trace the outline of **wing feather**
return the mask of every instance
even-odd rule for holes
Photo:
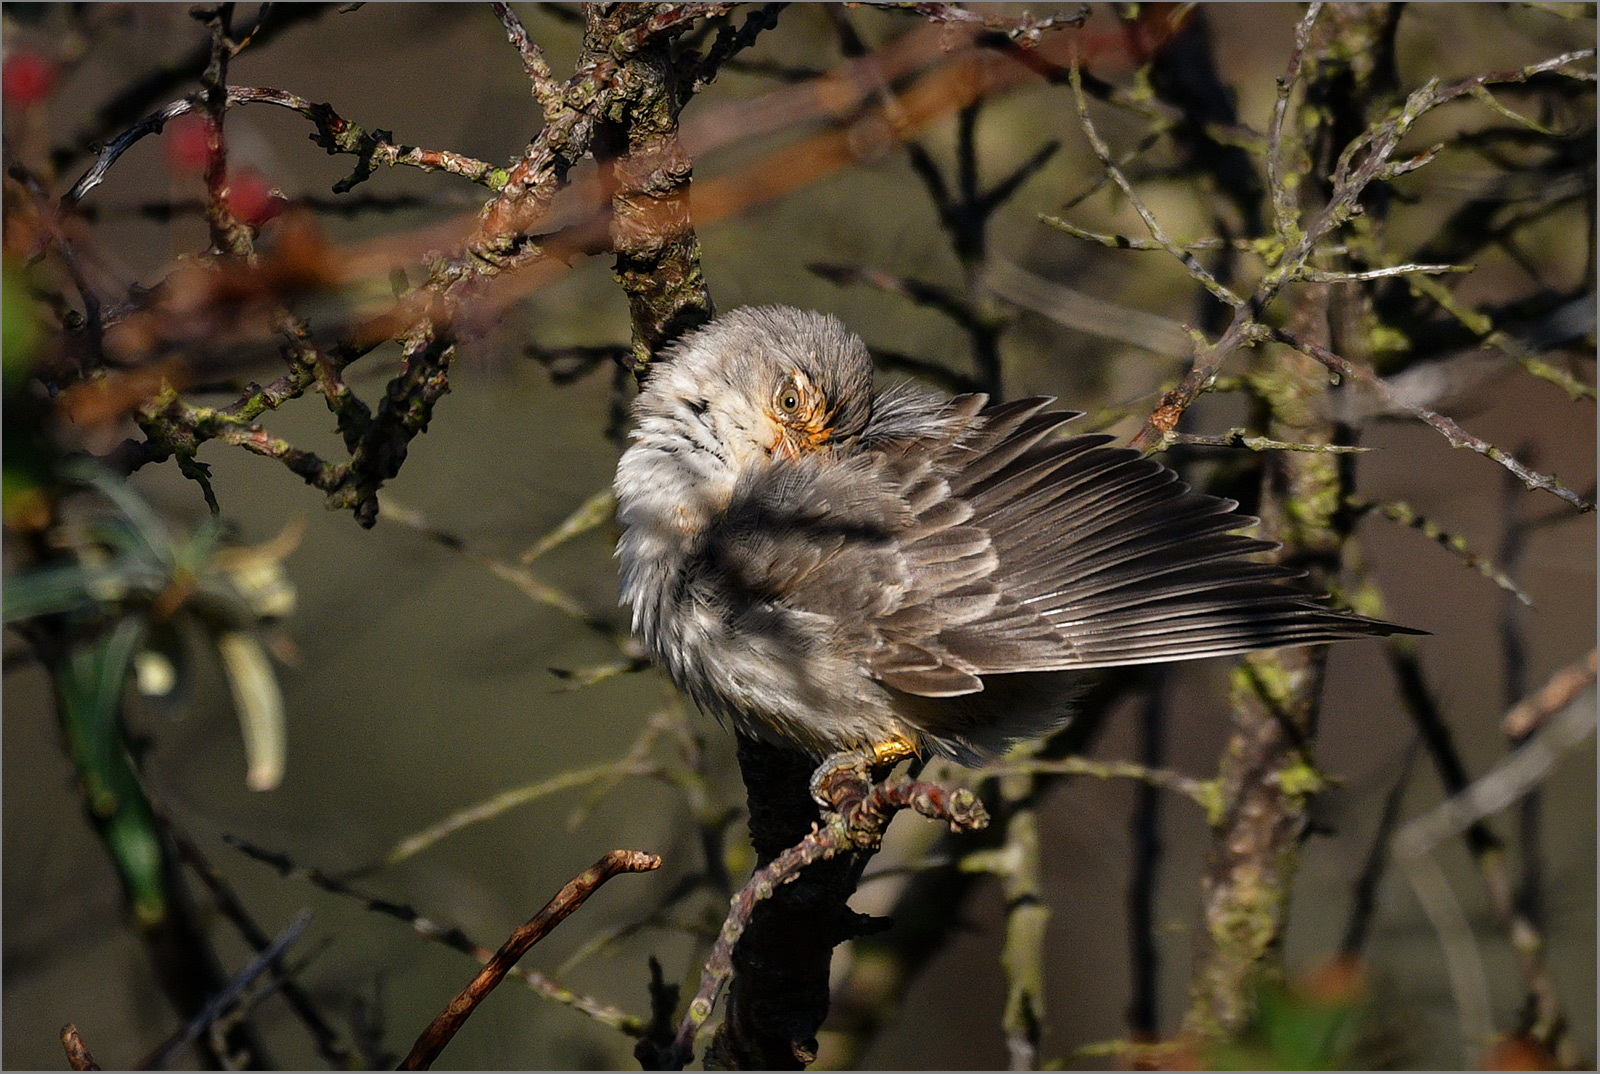
[[[1077,414],[1049,410],[1050,399],[1029,399],[976,411],[966,396],[939,407],[930,399],[920,403],[944,421],[910,445],[901,432],[917,400],[902,394],[894,420],[863,435],[864,444],[894,460],[913,518],[898,538],[908,577],[900,606],[877,622],[878,647],[865,658],[868,672],[895,689],[926,697],[953,697],[983,688],[982,676],[1095,668],[1233,654],[1255,649],[1391,633],[1403,628],[1323,607],[1288,583],[1298,572],[1254,558],[1276,545],[1238,532],[1257,520],[1236,513],[1237,503],[1194,491],[1171,470],[1128,449],[1107,447],[1109,435],[1051,436]]]

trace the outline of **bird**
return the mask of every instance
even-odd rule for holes
[[[877,392],[865,342],[834,316],[780,305],[734,308],[663,348],[633,404],[634,426],[615,475],[621,603],[631,607],[633,633],[696,705],[741,734],[840,765],[851,759],[874,766],[938,756],[976,767],[1067,722],[1086,673],[1105,668],[1239,654],[1247,651],[1418,631],[1328,607],[1294,585],[1299,572],[1260,558],[1278,545],[1240,532],[1256,523],[1234,501],[1192,490],[1174,471],[1101,433],[1061,435],[1076,414],[1039,397],[993,405],[984,394],[949,395],[909,381]]]

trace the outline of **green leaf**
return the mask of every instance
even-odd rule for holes
[[[142,644],[148,626],[141,616],[126,616],[109,632],[74,648],[64,661],[52,668],[58,696],[60,717],[69,752],[79,776],[80,791],[95,827],[108,847],[138,923],[146,928],[164,920],[167,908],[166,877],[158,825],[129,758],[120,719],[125,687],[134,654]]]

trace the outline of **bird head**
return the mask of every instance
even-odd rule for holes
[[[737,308],[678,341],[662,355],[635,405],[642,431],[660,422],[674,423],[700,448],[712,450],[732,473],[813,452],[834,450],[854,440],[866,426],[872,402],[872,366],[864,343],[832,316],[782,306]]]

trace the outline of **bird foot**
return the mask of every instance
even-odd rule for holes
[[[809,787],[813,800],[827,812],[840,812],[847,803],[864,797],[877,776],[902,760],[919,756],[916,748],[906,739],[897,736],[865,748],[836,752],[823,760],[811,777]]]

